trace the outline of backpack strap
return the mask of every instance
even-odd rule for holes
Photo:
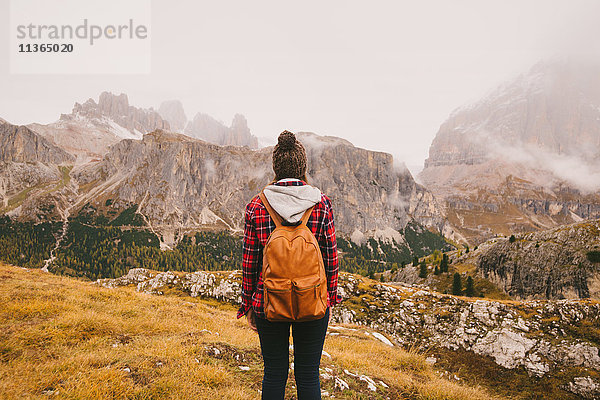
[[[276,228],[278,228],[283,225],[282,224],[282,220],[280,216],[274,211],[268,202],[262,190],[259,194],[259,196],[269,214],[273,220],[276,226]]]
[[[313,206],[306,210],[302,218],[302,224],[307,225],[307,222],[315,206],[313,204]]]

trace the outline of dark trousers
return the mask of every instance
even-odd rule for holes
[[[298,400],[306,400],[321,399],[319,376],[320,361],[329,318],[329,307],[324,317],[318,320],[302,322],[273,322],[260,318],[256,318],[256,324],[260,340],[262,355],[264,363],[264,375],[262,385],[262,400],[280,400],[284,399],[285,388],[288,376],[289,362],[289,338],[291,325],[294,348],[294,373],[297,389]]]

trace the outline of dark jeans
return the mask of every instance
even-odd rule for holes
[[[284,399],[285,388],[288,376],[289,362],[289,337],[291,324],[294,347],[294,372],[297,389],[298,400],[306,400],[321,399],[319,376],[320,361],[329,318],[329,307],[324,317],[318,320],[302,322],[273,322],[260,318],[256,318],[256,324],[259,336],[264,364],[264,375],[262,385],[262,400],[280,400]]]

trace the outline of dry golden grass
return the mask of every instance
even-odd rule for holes
[[[257,336],[245,325],[245,320],[235,320],[235,307],[214,301],[180,296],[155,296],[136,292],[133,288],[107,289],[73,279],[0,264],[0,399],[33,398],[108,399],[250,399],[259,397],[262,366]],[[426,363],[423,355],[387,346],[359,331],[347,331],[351,333],[338,336],[328,336],[325,348],[333,359],[323,358],[323,363],[344,377],[343,369],[385,381],[391,388],[373,393],[355,384],[343,393],[334,390],[332,381],[322,382],[323,387],[338,398],[361,399],[378,398],[384,394],[392,398],[425,399],[491,399],[482,389],[464,387],[442,378]],[[288,383],[289,398],[293,398],[293,378]],[[249,366],[249,371],[240,370],[239,365]],[[221,350],[218,356],[213,353],[215,347]]]

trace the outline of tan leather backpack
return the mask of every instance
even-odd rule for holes
[[[262,274],[264,289],[264,310],[266,318],[270,321],[307,321],[321,318],[325,315],[327,304],[327,282],[322,255],[316,238],[306,224],[314,206],[306,210],[299,225],[291,226],[283,225],[281,217],[272,209],[262,191],[259,196],[274,222],[276,227],[269,237],[263,250],[263,261]]]

